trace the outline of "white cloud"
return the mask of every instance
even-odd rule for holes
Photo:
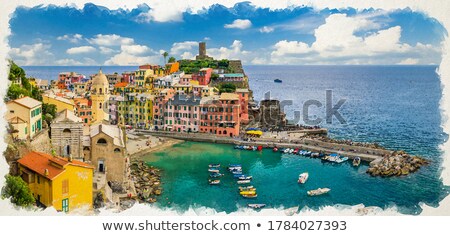
[[[81,46],[79,47],[75,47],[67,49],[66,53],[69,54],[76,54],[91,53],[96,51],[96,49],[94,47],[90,46]]]
[[[57,40],[61,40],[68,41],[72,43],[77,43],[83,40],[83,36],[80,34],[75,34],[71,35],[67,34],[62,36],[57,37]]]
[[[9,55],[17,64],[22,65],[48,65],[52,63],[54,56],[49,50],[51,47],[50,45],[42,43],[35,43],[37,44],[22,45],[18,48],[11,48]]]
[[[156,63],[160,61],[162,57],[160,54],[147,46],[141,45],[122,45],[120,48],[120,53],[117,54],[105,61],[104,65],[138,65],[148,63]]]
[[[266,26],[263,27],[258,30],[262,33],[270,33],[274,31],[274,27]]]
[[[216,59],[239,59],[245,62],[249,61],[251,53],[252,52],[243,50],[243,46],[242,42],[238,40],[234,40],[231,46],[230,47],[210,48],[207,52],[208,55],[213,57]]]
[[[185,52],[180,55],[181,59],[195,59],[195,56],[190,52]]]
[[[113,34],[106,35],[100,34],[99,34],[92,38],[87,40],[92,44],[102,46],[115,46],[126,45],[130,45],[134,43],[134,39],[126,37],[123,37],[119,35]]]
[[[368,17],[359,16],[355,17],[350,17],[344,14],[333,14],[328,17],[325,22],[314,30],[315,41],[310,45],[303,42],[282,40],[276,43],[270,56],[270,63],[277,64],[396,64],[407,58],[411,58],[418,57],[416,63],[420,63],[429,64],[439,53],[439,49],[434,48],[430,45],[418,44],[414,46],[401,42],[401,26],[395,26],[373,32],[374,29],[378,29],[381,26],[371,21]],[[372,30],[370,35],[358,36],[357,32]]]
[[[228,28],[245,29],[250,28],[252,25],[251,21],[247,19],[236,19],[230,24],[226,24],[225,23],[224,28]]]
[[[173,55],[180,55],[186,52],[194,53],[192,51],[198,47],[198,42],[194,41],[185,41],[183,42],[179,42],[173,43],[173,44],[170,50],[170,54]]]
[[[73,66],[82,65],[84,64],[80,62],[73,59],[69,59],[68,58],[64,59],[61,59],[54,62],[58,65],[67,66]]]
[[[98,48],[100,49],[100,53],[103,54],[110,54],[116,52],[115,50],[107,47],[101,46]]]

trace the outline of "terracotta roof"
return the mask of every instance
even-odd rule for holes
[[[27,96],[12,101],[9,103],[13,102],[26,107],[29,108],[33,108],[42,104],[40,101],[34,99]]]
[[[53,179],[65,171],[65,166],[70,165],[77,166],[85,168],[89,168],[93,169],[94,167],[86,163],[79,161],[74,160],[70,161],[66,158],[58,157],[53,157],[52,155],[33,151],[24,156],[20,159],[18,161],[20,164],[37,173],[51,180]],[[48,170],[48,175],[44,174],[46,169]],[[58,165],[51,164],[53,163]]]
[[[119,82],[121,83],[117,83],[113,86],[116,88],[123,87],[125,87],[129,84],[126,82]]]

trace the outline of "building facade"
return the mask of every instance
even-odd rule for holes
[[[83,124],[82,119],[76,116],[73,112],[68,110],[63,110],[65,111],[59,112],[51,124],[51,138],[53,147],[56,152],[57,156],[67,157],[71,157],[83,161],[83,151],[82,153],[83,145],[82,141],[83,131]]]

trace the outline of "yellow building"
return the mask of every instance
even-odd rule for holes
[[[57,111],[58,112],[60,112],[64,110],[74,111],[75,107],[75,105],[73,101],[69,99],[57,96],[49,93],[50,94],[44,94],[42,95],[43,103],[56,105]]]
[[[180,93],[188,94],[192,92],[193,90],[193,85],[191,84],[187,85],[179,84],[175,84],[173,87],[173,89],[179,93],[182,92]]]
[[[109,98],[109,83],[106,76],[100,70],[98,74],[92,78],[92,84],[91,89],[92,111],[92,118],[94,123],[98,123],[104,120],[108,120],[109,116],[107,109],[107,102]]]
[[[118,110],[119,124],[123,119],[124,124],[132,126],[136,128],[148,128],[152,125],[153,111],[153,104],[154,96],[147,92],[145,93],[129,93],[125,94],[123,101],[117,101],[118,107],[117,112]]]
[[[20,136],[19,139],[33,138],[42,128],[42,104],[41,102],[29,97],[24,97],[11,101],[6,104],[8,110],[6,115],[6,119],[13,121],[15,117],[17,121],[19,118],[21,125],[17,124],[17,129],[23,129],[19,131]],[[25,129],[23,123],[26,123],[26,127]],[[12,124],[14,127],[16,130],[15,124]]]
[[[152,77],[154,74],[152,69],[140,69],[135,72],[135,85],[140,87],[144,87],[147,81],[147,84],[152,83],[153,81]]]
[[[12,133],[12,137],[15,139],[26,139],[28,134],[28,126],[27,122],[20,118],[16,116],[7,120],[10,125],[12,125],[12,126],[14,130]]]
[[[47,207],[53,206],[58,211],[68,212],[72,209],[84,207],[92,210],[93,202],[93,181],[94,167],[83,162],[65,158],[58,157],[54,157],[48,154],[33,151],[18,160],[19,166],[19,173],[24,181],[27,183],[36,200]]]

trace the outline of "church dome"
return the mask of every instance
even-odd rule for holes
[[[102,70],[99,70],[99,73],[95,76],[93,77],[92,82],[92,87],[95,88],[97,87],[102,88],[107,88],[109,85],[107,77],[102,72]]]

